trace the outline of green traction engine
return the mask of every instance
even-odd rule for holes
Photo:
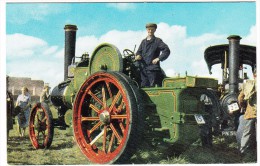
[[[124,163],[134,154],[137,147],[144,141],[148,141],[155,146],[160,144],[170,145],[177,150],[185,148],[196,141],[201,138],[202,144],[208,145],[212,145],[212,133],[218,131],[218,127],[221,120],[221,106],[219,101],[218,80],[210,78],[189,76],[169,78],[164,79],[161,87],[140,88],[140,78],[138,74],[139,69],[134,59],[134,54],[130,49],[125,49],[122,55],[115,45],[104,43],[96,47],[91,56],[84,54],[80,57],[75,57],[75,43],[77,27],[74,25],[65,25],[65,46],[64,81],[54,88],[51,94],[51,99],[52,103],[57,109],[59,115],[58,119],[53,119],[52,114],[47,104],[43,103],[36,104],[32,110],[30,121],[30,138],[33,145],[36,149],[50,147],[54,133],[54,127],[65,128],[69,126],[73,126],[74,137],[80,149],[87,159],[93,163],[100,164]],[[75,58],[80,58],[76,63]]]

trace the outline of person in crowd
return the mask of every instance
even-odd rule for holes
[[[12,94],[8,91],[6,91],[6,97],[7,103],[6,101],[7,105],[6,109],[7,113],[7,139],[9,139],[9,132],[12,128],[13,130],[13,111],[14,107],[13,98]]]
[[[165,75],[160,66],[160,61],[165,61],[163,60],[167,59],[170,54],[170,50],[168,46],[159,38],[154,35],[157,28],[157,24],[152,23],[148,23],[147,25],[146,23],[146,30],[148,34],[148,36],[144,39],[142,41],[136,53],[135,60],[140,62],[141,64],[140,74],[141,76],[141,87],[148,87],[161,86],[162,84],[162,80],[164,79]]]
[[[17,98],[16,104],[15,106],[19,108],[20,108],[20,112],[17,116],[18,120],[18,128],[20,136],[20,137],[24,137],[25,133],[26,127],[28,127],[29,123],[30,110],[31,104],[30,105],[31,99],[31,95],[30,97],[29,91],[27,87],[23,87],[21,90],[22,92]]]
[[[257,82],[256,78],[257,76],[256,67],[253,73],[254,77],[254,80],[247,80],[243,86],[241,91],[238,97],[238,101],[240,106],[244,113],[239,118],[239,124],[237,132],[237,139],[239,147],[239,150],[242,155],[255,153],[257,148],[256,143],[256,125],[257,121],[256,117],[257,113],[257,102],[256,104],[257,98]]]
[[[40,102],[50,103],[49,102],[50,94],[49,93],[50,87],[47,85],[45,85],[41,94],[40,98]]]
[[[41,106],[46,107],[45,103],[46,104],[48,105],[50,101],[49,100],[50,96],[49,92],[50,88],[48,85],[45,85],[43,88],[42,92],[40,96],[40,100]],[[41,124],[46,124],[46,117],[45,113],[43,109],[38,109],[37,112],[37,116],[36,114],[38,121],[35,122],[36,129],[39,128],[40,128]]]

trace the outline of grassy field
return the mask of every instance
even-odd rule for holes
[[[170,147],[158,147],[151,145],[148,143],[143,143],[137,151],[135,155],[129,160],[130,163],[141,164],[146,164],[150,163],[155,164],[187,164],[192,163],[196,164],[217,163],[256,163],[256,156],[245,157],[241,157],[238,153],[236,147],[235,137],[220,136],[222,137],[214,137],[214,144],[212,148],[202,147],[199,141],[190,146],[188,149],[181,153],[176,153],[176,150]],[[56,164],[60,165],[65,164],[73,165],[78,164],[91,164],[80,151],[73,139],[72,128],[64,130],[55,129],[54,139],[52,144],[50,148],[45,150],[34,150],[29,139],[27,131],[26,137],[22,138],[18,137],[18,133],[16,129],[10,131],[10,138],[7,143],[7,157],[8,164],[15,165],[19,165],[24,164],[28,165],[35,164],[45,165],[46,164],[51,165]]]
[[[256,163],[256,156],[251,155],[242,157],[238,153],[236,141],[234,136],[220,136],[214,137],[213,148],[202,147],[199,140],[186,149],[182,152],[177,152],[178,150],[170,146],[155,146],[146,141],[140,145],[135,154],[129,159],[129,163],[140,164],[191,164],[215,164],[224,163],[228,164],[247,163]],[[34,150],[32,146],[28,134],[28,129],[24,138],[20,138],[17,130],[17,126],[14,124],[14,129],[10,131],[10,137],[7,143],[7,160],[8,164],[15,165],[60,165],[67,164],[65,165],[91,164],[81,152],[73,139],[73,132],[71,127],[66,130],[62,130],[55,128],[54,133],[54,138],[51,147],[47,149]]]

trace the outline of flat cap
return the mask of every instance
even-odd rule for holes
[[[147,23],[146,26],[146,28],[153,27],[156,29],[157,29],[157,24],[153,23]]]

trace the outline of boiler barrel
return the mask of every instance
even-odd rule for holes
[[[67,92],[69,88],[68,86],[70,83],[70,81],[65,81],[67,82],[63,82],[58,85],[59,86],[54,87],[54,88],[51,93],[51,102],[52,102],[54,106],[59,107],[65,108],[69,108],[71,107],[71,103],[68,103],[66,100],[66,92]]]

